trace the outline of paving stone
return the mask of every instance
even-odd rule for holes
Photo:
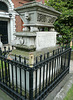
[[[70,81],[67,81],[63,88],[62,88],[53,100],[63,100],[65,97],[68,91],[71,87],[73,83],[73,73],[72,75],[69,80]]]
[[[11,98],[5,93],[0,89],[0,100],[14,100]]]

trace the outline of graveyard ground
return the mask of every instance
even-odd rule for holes
[[[64,100],[73,100],[73,84],[72,86],[68,92],[66,98],[65,96]]]

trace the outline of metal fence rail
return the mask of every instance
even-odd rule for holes
[[[3,55],[3,53],[0,49],[0,88],[15,100],[41,100],[45,98],[50,91],[52,91],[52,89],[56,87],[56,86],[62,79],[65,75],[69,73],[69,67],[70,61],[71,49],[68,47],[64,47],[66,48],[60,48],[56,50],[53,50],[52,54],[51,52],[51,56],[49,52],[43,55],[38,56],[40,57],[35,57],[35,59],[32,69],[30,66],[27,62],[27,60],[25,57],[23,60],[21,56],[17,57],[15,54],[14,59],[11,59],[13,60],[7,58],[6,53]]]

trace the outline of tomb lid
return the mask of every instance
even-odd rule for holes
[[[24,26],[31,26],[36,27],[34,26],[41,27],[53,27],[53,25],[56,19],[57,19],[57,15],[58,17],[61,13],[57,11],[53,8],[45,5],[38,2],[34,2],[36,1],[28,3],[27,4],[23,4],[23,6],[16,8],[15,9],[16,12],[18,12],[21,18],[24,23]]]
[[[53,7],[47,6],[39,2],[36,2],[34,1],[29,3],[23,4],[23,6],[15,8],[16,11],[20,11],[18,10],[25,9],[35,7],[39,7],[43,8],[47,10],[49,10],[58,14],[62,14],[60,12],[55,10]],[[33,10],[34,10],[34,9],[33,8]]]

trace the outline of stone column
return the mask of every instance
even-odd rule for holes
[[[55,32],[55,29],[54,28],[50,28],[50,30],[48,31]]]
[[[13,26],[14,28],[13,23],[13,18],[10,18],[10,22],[11,34],[10,33],[11,37],[11,40],[13,40]]]
[[[30,27],[30,32],[38,32],[39,31],[38,27]]]
[[[24,27],[23,30],[25,32],[29,32],[29,27]]]

